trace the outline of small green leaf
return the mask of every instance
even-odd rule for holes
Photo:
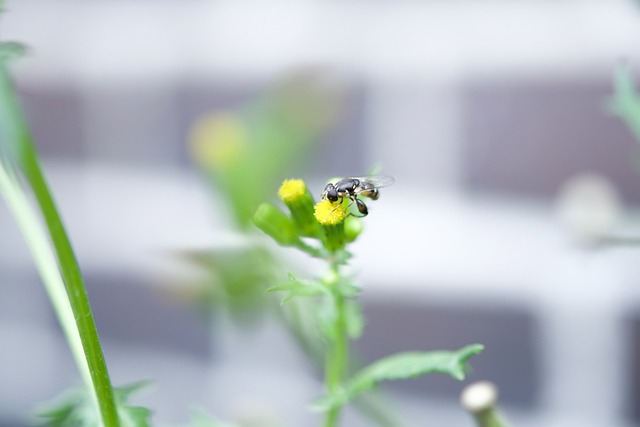
[[[354,303],[348,303],[345,307],[345,316],[348,336],[352,339],[356,339],[361,336],[364,325],[364,320],[361,308],[358,304]]]
[[[342,283],[336,288],[339,294],[348,299],[354,299],[358,297],[361,291],[361,288],[350,283]]]
[[[615,95],[609,101],[607,106],[610,112],[620,117],[634,134],[639,143],[640,141],[640,97],[634,86],[631,74],[627,66],[623,64],[616,69],[614,77]]]
[[[75,388],[47,405],[50,406],[40,411],[37,416],[45,421],[39,424],[56,427],[73,427],[77,426],[96,427],[101,426],[100,414],[96,412],[91,396],[87,393],[86,388]],[[114,389],[114,396],[119,420],[122,427],[150,427],[151,410],[143,407],[129,405],[127,402],[132,394],[147,386],[148,382],[140,382]]]
[[[346,265],[352,256],[351,252],[345,249],[341,249],[339,250],[334,252],[333,255],[336,264],[341,265]]]
[[[287,293],[283,299],[282,304],[287,302],[296,297],[313,297],[322,295],[328,292],[326,289],[321,283],[315,281],[301,280],[295,277],[293,274],[289,273],[288,276],[289,281],[283,284],[274,286],[266,290],[269,292],[282,291]]]
[[[445,351],[421,352],[409,352],[393,355],[380,360],[363,369],[351,379],[340,393],[326,395],[315,402],[313,408],[320,411],[327,411],[344,405],[359,394],[371,389],[382,381],[408,379],[432,373],[440,373],[449,375],[458,380],[463,380],[468,369],[467,361],[471,357],[480,353],[485,347],[480,344],[473,344],[453,352]]]

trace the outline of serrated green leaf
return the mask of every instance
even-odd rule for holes
[[[55,427],[74,427],[78,426],[89,427],[98,427],[102,426],[100,414],[96,412],[92,398],[87,392],[85,388],[75,388],[47,405],[47,408],[40,410],[37,415],[41,421],[38,425],[45,425]],[[150,427],[151,410],[143,407],[129,405],[127,402],[132,394],[147,386],[148,382],[140,382],[114,389],[114,396],[120,425],[124,427]]]
[[[342,406],[361,393],[371,389],[383,381],[407,379],[433,373],[447,374],[458,380],[463,380],[468,369],[467,361],[471,357],[480,353],[485,347],[480,344],[474,344],[462,348],[456,351],[408,352],[390,356],[377,361],[362,370],[351,379],[340,393],[327,395],[319,399],[314,403],[313,408],[320,411],[325,411]]]
[[[319,282],[307,280],[301,280],[295,277],[293,274],[289,273],[288,276],[289,281],[286,283],[268,288],[266,292],[277,292],[275,291],[287,292],[281,303],[283,304],[297,297],[313,297],[322,295],[327,293],[327,289]]]

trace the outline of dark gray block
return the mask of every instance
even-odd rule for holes
[[[70,86],[32,86],[19,88],[20,101],[33,137],[40,153],[45,157],[71,159],[80,159],[85,156],[86,150],[83,131],[84,127],[84,119],[82,94],[80,88]]]
[[[193,306],[174,300],[145,283],[144,279],[137,277],[118,275],[105,276],[88,274],[86,280],[88,292],[101,340],[116,343],[150,347],[184,353],[204,361],[209,360],[210,348],[210,337],[208,320],[204,313],[197,312]]]
[[[545,197],[553,197],[562,184],[573,175],[584,172],[599,172],[611,178],[628,201],[640,202],[640,175],[636,166],[638,147],[631,134],[621,120],[607,114],[605,110],[606,101],[613,93],[612,85],[608,77],[581,82],[565,81],[543,82],[530,81],[483,83],[470,83],[464,94],[464,140],[463,155],[464,185],[471,190]]]

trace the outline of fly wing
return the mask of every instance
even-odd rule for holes
[[[391,176],[383,175],[372,175],[374,176],[352,177],[349,178],[353,179],[358,179],[360,182],[362,187],[369,189],[374,188],[380,188],[388,186],[394,183],[395,179]]]

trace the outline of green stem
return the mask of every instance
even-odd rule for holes
[[[349,346],[347,334],[347,328],[345,308],[345,297],[339,292],[334,290],[333,295],[336,313],[335,320],[333,327],[333,342],[326,361],[325,382],[328,393],[339,393],[346,377],[349,355]],[[327,412],[325,420],[324,427],[336,427],[342,407],[336,407]],[[337,278],[338,276],[338,264],[332,263],[331,267]]]
[[[474,414],[474,417],[478,427],[507,427],[506,423],[498,412],[495,408],[490,408],[483,411],[480,411]]]
[[[308,244],[301,240],[298,240],[298,241],[295,246],[309,255],[316,258],[323,258],[325,257],[325,253],[320,249],[314,247]]]
[[[71,309],[77,331],[81,342],[85,361],[79,365],[82,373],[86,368],[90,375],[94,396],[98,403],[103,425],[107,427],[115,427],[119,426],[113,392],[85,288],[75,256],[40,168],[39,161],[28,129],[18,105],[13,86],[4,62],[0,66],[0,122],[2,126],[0,137],[0,153],[8,168],[12,162],[22,171],[34,195],[43,217],[54,247],[59,273],[63,280],[68,302],[63,308],[59,306],[59,300],[51,299],[57,312],[63,312]]]
[[[508,425],[504,420],[496,407],[498,398],[498,391],[496,386],[492,383],[485,381],[481,381],[467,386],[463,391],[461,398],[461,403],[473,416],[478,427],[507,427]]]

